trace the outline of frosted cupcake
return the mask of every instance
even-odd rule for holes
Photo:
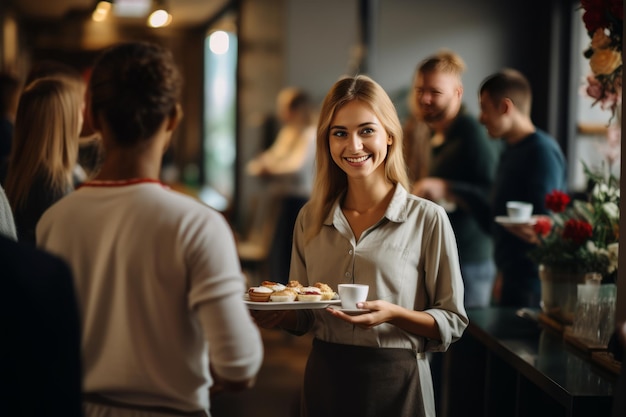
[[[262,286],[257,287],[252,287],[248,289],[248,294],[250,301],[257,302],[268,302],[271,295],[274,291],[270,288]]]

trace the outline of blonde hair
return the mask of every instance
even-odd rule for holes
[[[45,178],[52,191],[64,193],[73,186],[72,175],[78,156],[78,143],[80,123],[79,118],[83,103],[81,84],[66,77],[38,78],[27,86],[21,94],[17,110],[11,155],[7,174],[5,190],[13,210],[20,208],[25,204],[31,188],[36,178]]]
[[[455,75],[460,80],[462,75],[466,68],[465,62],[463,60],[459,55],[452,51],[447,49],[442,49],[433,55],[423,60],[418,66],[416,74],[421,74],[433,72],[440,72]]]
[[[311,207],[313,214],[313,221],[304,234],[308,241],[320,232],[324,220],[329,213],[337,197],[347,190],[347,175],[333,161],[330,152],[329,142],[330,126],[337,111],[347,103],[357,100],[369,106],[376,115],[392,140],[385,162],[385,173],[387,180],[394,184],[399,184],[408,190],[409,182],[403,152],[403,136],[402,127],[395,108],[390,98],[381,86],[368,76],[360,75],[352,77],[345,77],[336,82],[328,92],[323,102],[318,121],[316,149],[316,173],[314,185],[310,200]]]

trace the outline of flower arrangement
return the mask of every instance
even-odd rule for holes
[[[610,109],[612,118],[621,102],[622,78],[622,39],[623,17],[623,0],[581,0],[581,6],[584,11],[582,18],[591,40],[589,48],[584,52],[585,57],[589,59],[589,63],[592,74],[587,77],[587,84],[586,93],[595,100],[593,104],[599,103],[603,109]]]
[[[529,256],[534,262],[559,270],[582,273],[591,272],[600,272],[605,282],[615,282],[617,271],[619,224],[619,206],[620,194],[618,181],[610,172],[606,174],[592,173],[584,163],[583,165],[586,175],[593,187],[586,200],[572,200],[568,194],[555,190],[546,196],[546,207],[552,212],[552,216],[540,216],[533,227],[540,241],[536,248],[530,251]]]

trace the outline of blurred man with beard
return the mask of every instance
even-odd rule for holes
[[[416,104],[422,119],[431,130],[430,154],[426,178],[417,179],[413,186],[413,194],[433,201],[443,206],[447,212],[456,237],[463,280],[465,289],[464,300],[466,308],[490,306],[496,274],[496,268],[493,256],[494,247],[489,230],[481,227],[480,214],[487,207],[499,156],[498,148],[488,137],[486,131],[476,118],[466,113],[462,104],[463,90],[461,76],[465,69],[465,65],[461,57],[450,51],[442,50],[420,62],[413,81]],[[430,358],[436,406],[439,411],[441,381],[445,379],[443,375],[442,355],[431,353]]]
[[[490,305],[492,289],[496,274],[496,269],[493,257],[493,243],[488,230],[483,230],[477,218],[479,211],[487,204],[494,178],[499,155],[497,145],[490,141],[485,130],[474,117],[466,113],[462,104],[463,90],[461,78],[465,65],[461,57],[450,51],[441,51],[421,62],[416,73],[414,83],[416,103],[423,119],[432,130],[429,175],[414,184],[413,193],[441,204],[447,211],[456,235],[465,289],[465,307],[484,307]]]

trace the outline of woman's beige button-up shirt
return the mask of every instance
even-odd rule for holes
[[[364,232],[357,242],[341,207],[339,198],[325,220],[320,233],[307,243],[303,237],[311,219],[309,204],[301,210],[295,225],[290,278],[306,285],[320,281],[327,283],[336,290],[340,283],[361,283],[370,285],[368,300],[384,300],[412,310],[423,311],[434,317],[440,332],[440,340],[430,340],[418,335],[409,333],[387,322],[371,329],[362,329],[334,317],[324,310],[303,310],[298,312],[298,332],[306,332],[312,328],[316,337],[329,342],[355,345],[410,349],[417,352],[446,350],[450,344],[461,336],[468,323],[463,303],[463,286],[455,237],[446,213],[440,206],[408,193],[402,186],[398,185],[383,218]]]

